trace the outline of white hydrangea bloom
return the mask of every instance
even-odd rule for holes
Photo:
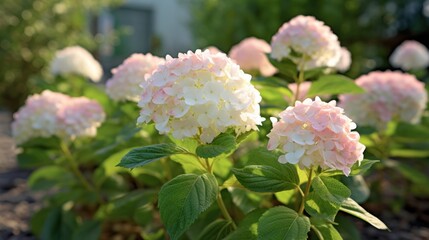
[[[102,67],[98,61],[94,59],[92,55],[88,51],[83,48],[79,46],[71,46],[56,52],[55,56],[51,63],[51,72],[55,75],[67,74],[71,73],[80,75],[91,79],[92,81],[97,82],[101,80],[103,73]]]
[[[169,134],[178,139],[197,136],[202,143],[210,143],[215,137],[229,128],[233,128],[239,134],[253,129],[256,130],[263,120],[260,114],[259,104],[261,97],[259,93],[250,82],[251,76],[243,72],[238,65],[222,53],[213,54],[208,50],[204,51],[198,50],[194,53],[190,51],[186,54],[180,53],[177,59],[166,56],[166,63],[160,65],[147,80],[142,83],[143,93],[139,102],[141,110],[137,123],[148,123],[153,121],[157,130],[162,134]]]
[[[429,66],[429,52],[427,48],[422,44],[416,41],[409,40],[405,41],[395,49],[389,59],[392,66],[400,68],[404,70],[421,69],[425,68]]]
[[[341,48],[337,37],[331,30],[331,29],[322,22],[317,20],[311,16],[304,16],[300,15],[292,19],[288,22],[284,24],[272,38],[271,43],[271,57],[280,61],[284,58],[287,58],[295,62],[297,65],[304,64],[304,69],[306,70],[319,67],[334,67],[339,61],[341,53]]]

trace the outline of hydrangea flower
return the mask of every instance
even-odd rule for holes
[[[93,57],[88,51],[83,48],[79,46],[71,46],[56,52],[55,56],[51,63],[51,72],[55,75],[67,74],[71,73],[80,75],[88,78],[95,82],[100,81],[103,74],[102,68],[99,62],[93,58]]]
[[[23,143],[32,138],[41,137],[48,137],[58,134],[59,128],[57,118],[57,112],[66,102],[70,101],[70,97],[66,95],[45,90],[40,94],[36,94],[31,96],[26,100],[26,104],[22,107],[14,115],[14,120],[12,124],[12,134],[17,144]]]
[[[238,44],[232,47],[229,53],[229,57],[235,61],[244,71],[250,71],[256,70],[260,72],[264,76],[272,76],[277,70],[269,61],[265,54],[271,52],[271,47],[268,43],[261,39],[251,37],[243,40]]]
[[[341,50],[341,54],[340,59],[335,67],[335,69],[336,69],[341,72],[345,72],[348,70],[349,70],[352,60],[351,57],[351,53],[346,49],[348,48],[342,47]]]
[[[141,111],[137,123],[145,123],[154,122],[157,130],[162,134],[170,134],[177,139],[181,139],[189,137],[197,137],[202,143],[210,143],[216,136],[230,128],[234,129],[238,133],[242,133],[252,129],[256,130],[263,120],[261,116],[259,103],[261,99],[260,93],[250,84],[251,76],[243,72],[238,65],[222,53],[212,54],[207,50],[196,50],[195,54],[189,50],[186,54],[179,53],[178,58],[167,56],[165,64],[161,64],[146,81],[141,84],[143,91],[139,104]]]
[[[119,66],[112,70],[113,77],[107,81],[106,88],[106,92],[112,99],[117,100],[127,100],[131,101],[138,102],[142,91],[139,86],[145,79],[146,74],[151,74],[156,68],[160,64],[164,63],[164,59],[154,56],[153,57],[150,53],[145,55],[143,54],[133,54],[128,58]]]
[[[311,16],[304,16],[300,15],[283,24],[276,34],[272,37],[271,44],[272,49],[271,53],[271,57],[280,61],[286,57],[296,63],[299,67],[302,63],[304,70],[306,70],[318,67],[334,67],[339,61],[341,54],[341,48],[337,37],[331,30],[331,29],[322,22],[317,20]]]
[[[274,126],[268,136],[269,140],[267,149],[272,150],[279,148],[286,153],[278,158],[279,163],[285,163],[298,164],[301,169],[320,166],[323,169],[335,169],[343,171],[344,175],[349,175],[352,165],[363,160],[363,153],[365,146],[358,142],[360,137],[359,132],[351,131],[356,128],[356,124],[344,114],[343,108],[336,107],[336,101],[331,101],[328,103],[322,101],[317,96],[315,100],[307,99],[302,102],[297,101],[294,107],[289,107],[279,114],[280,120],[276,118],[270,118]]]
[[[422,44],[416,41],[410,40],[405,41],[395,49],[389,59],[392,66],[400,68],[404,70],[421,69],[425,68],[429,66],[429,52],[427,48]]]
[[[21,144],[33,138],[40,137],[46,137],[57,136],[63,139],[73,139],[80,136],[94,136],[97,128],[104,119],[104,112],[100,105],[96,102],[83,97],[77,98],[73,98],[63,94],[45,90],[40,94],[36,94],[31,96],[26,100],[26,104],[20,108],[18,112],[14,114],[14,120],[12,123],[12,134],[17,144]]]
[[[57,115],[58,123],[60,132],[59,133],[60,137],[73,140],[77,137],[82,137],[86,136],[91,137],[95,136],[97,132],[97,128],[101,125],[105,118],[105,114],[102,107],[98,102],[89,99],[85,97],[78,97],[74,98],[62,105],[62,107],[58,109]]]
[[[340,101],[340,105],[344,108],[346,113],[360,125],[373,126],[380,130],[384,130],[390,120],[398,120],[411,123],[418,123],[426,106],[427,98],[427,93],[425,90],[424,84],[420,82],[412,75],[396,71],[395,72],[389,71],[384,72],[376,71],[360,77],[355,81],[357,85],[365,89],[366,93],[353,95],[349,94],[339,96]]]

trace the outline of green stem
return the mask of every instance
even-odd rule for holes
[[[237,227],[235,223],[230,215],[227,210],[224,203],[220,192],[218,193],[217,202],[219,207],[224,217],[227,221],[231,222],[232,226],[234,230],[238,228]]]
[[[104,202],[103,201],[101,195],[88,181],[83,175],[78,166],[68,146],[68,145],[61,141],[60,146],[64,154],[66,159],[68,162],[70,166],[70,168],[75,176],[80,182],[85,189],[87,190],[95,193],[100,204]]]
[[[305,63],[304,58],[299,65],[298,68],[299,73],[298,78],[297,80],[296,78],[296,85],[297,85],[295,94],[294,98],[293,105],[295,105],[295,103],[299,98],[300,86],[303,81],[304,83],[305,78],[304,77],[304,65]]]
[[[312,181],[312,176],[313,170],[311,167],[309,170],[308,179],[302,200],[298,212],[300,215],[303,214],[305,202],[310,190],[310,188]]]
[[[217,200],[218,205],[220,210],[221,210],[222,214],[227,221],[231,223],[234,230],[238,228],[237,227],[234,221],[227,210],[227,209],[223,201],[220,190],[218,193]],[[207,158],[204,158],[203,161],[205,164],[203,166],[207,172],[213,174],[213,170],[212,166]],[[199,161],[203,159],[198,157]],[[218,185],[220,184],[218,183],[217,183]]]

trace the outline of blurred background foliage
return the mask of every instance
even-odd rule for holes
[[[393,49],[406,39],[414,39],[429,47],[429,0],[248,0],[222,1],[218,0],[177,0],[178,3],[188,7],[190,16],[189,27],[193,31],[194,44],[191,49],[202,48],[213,45],[226,52],[234,45],[247,37],[254,36],[269,42],[281,25],[297,15],[312,15],[324,22],[338,35],[340,42],[352,52],[353,63],[347,75],[353,78],[376,69],[384,70],[389,69],[388,58]],[[97,59],[100,44],[116,41],[115,32],[112,36],[98,35],[98,15],[102,9],[118,5],[122,2],[138,2],[122,0],[1,0],[0,6],[0,58],[4,62],[0,66],[0,106],[15,111],[23,102],[29,93],[33,92],[35,82],[51,77],[47,72],[50,61],[55,51],[71,45],[79,45],[92,51]]]
[[[120,2],[120,0],[94,0],[88,1],[66,0],[1,0],[0,5],[0,58],[2,62],[0,66],[0,106],[6,107],[13,111],[23,104],[24,100],[31,91],[32,83],[34,79],[46,77],[46,67],[52,58],[55,51],[71,45],[80,45],[90,50],[94,50],[98,43],[104,39],[99,36],[93,35],[92,31],[96,24],[95,17],[103,7],[107,7]]]
[[[210,0],[203,1],[199,0],[183,0],[188,3],[193,19],[191,23],[196,40],[197,47],[202,48],[212,45],[216,46],[223,51],[228,52],[231,47],[247,37],[254,36],[270,42],[271,38],[277,31],[283,23],[298,15],[311,15],[324,22],[338,35],[341,45],[347,47],[352,53],[353,63],[348,75],[352,77],[356,77],[375,69],[389,69],[388,58],[393,49],[403,41],[409,39],[414,39],[428,46],[429,42],[429,1],[421,0],[286,0],[236,0],[232,1]]]

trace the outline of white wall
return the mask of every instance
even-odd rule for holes
[[[155,35],[161,38],[162,49],[160,54],[169,54],[176,57],[178,52],[185,52],[189,50],[195,50],[193,47],[193,38],[188,24],[191,19],[188,9],[184,3],[180,3],[181,0],[126,0],[124,5],[132,7],[132,6],[141,7],[148,7],[152,9],[154,14],[154,31]]]

